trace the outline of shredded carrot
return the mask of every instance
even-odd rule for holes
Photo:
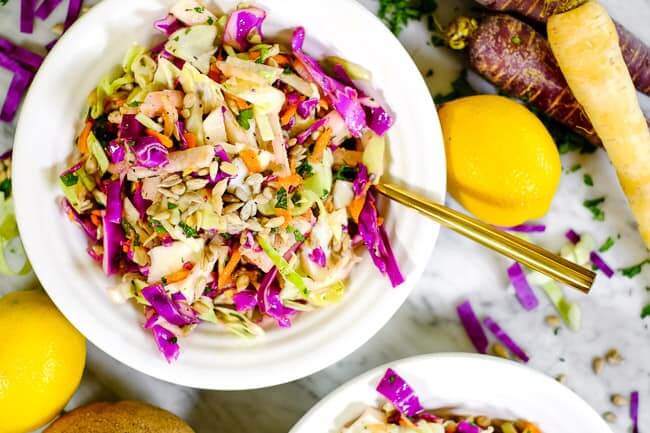
[[[182,281],[188,277],[191,271],[186,269],[181,269],[181,270],[174,272],[170,274],[165,277],[166,282],[170,284]]]
[[[410,429],[415,429],[417,426],[411,421],[407,418],[403,416],[401,416],[399,420],[399,425],[405,427],[412,428]]]
[[[196,141],[195,135],[191,132],[190,131],[186,131],[183,135],[184,138],[187,143],[188,148],[193,148],[197,146]]]
[[[524,427],[523,432],[526,433],[541,433],[540,429],[535,425],[527,422]]]
[[[83,129],[78,139],[78,147],[79,151],[83,154],[88,154],[88,138],[91,132],[93,124],[92,120],[87,120]]]
[[[315,163],[320,162],[321,159],[326,148],[329,144],[332,136],[332,131],[330,128],[326,128],[320,135],[316,141],[312,155],[310,157],[310,162]]]
[[[210,67],[208,74],[208,77],[214,81],[220,83],[222,80],[223,75],[222,74],[215,63],[212,63]]]
[[[289,65],[290,61],[288,57],[282,54],[278,54],[272,57],[279,66],[284,66]]]
[[[291,121],[291,120],[295,115],[297,111],[297,105],[293,104],[295,105],[289,105],[286,109],[282,115],[280,119],[281,125],[284,126],[288,125]]]
[[[244,110],[250,108],[251,105],[243,99],[231,94],[225,93],[225,97],[231,101],[236,105],[239,110]]]
[[[278,178],[276,182],[279,187],[283,187],[287,188],[300,185],[303,181],[303,178],[297,174],[293,174],[288,176]]]
[[[95,226],[99,226],[100,224],[100,220],[98,216],[92,213],[91,213],[90,217],[91,221]]]
[[[223,272],[219,275],[218,280],[218,287],[222,288],[231,280],[231,276],[238,264],[241,258],[241,253],[238,247],[233,252],[233,253],[228,262],[224,268]]]
[[[69,210],[67,214],[68,217],[70,221],[74,221],[75,220],[73,211],[71,210]]]
[[[319,102],[319,108],[321,108],[324,110],[328,110],[329,108],[329,103],[326,98],[321,98]]]
[[[261,172],[262,168],[257,154],[254,150],[249,149],[245,149],[240,152],[239,156],[241,157],[249,171],[255,173]]]
[[[261,56],[261,52],[259,51],[251,51],[253,52],[249,52],[249,59],[254,61],[260,58]]]
[[[377,219],[377,223],[379,226],[383,225],[384,221],[384,218],[382,216],[378,216]]]
[[[292,216],[288,210],[286,209],[279,208],[275,208],[275,211],[278,216],[282,216],[284,218],[284,222],[281,227],[285,228],[290,224],[292,220]]]
[[[348,207],[351,216],[355,223],[358,223],[359,217],[362,210],[365,204],[366,197],[364,193],[354,198]]]
[[[167,148],[172,148],[173,146],[173,141],[169,137],[162,134],[156,131],[147,128],[146,133],[147,135],[153,137],[157,138],[160,142],[162,144]]]
[[[334,152],[334,164],[338,165],[357,166],[362,160],[363,152],[345,149],[346,148],[338,147]]]

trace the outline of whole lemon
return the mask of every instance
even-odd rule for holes
[[[40,290],[12,292],[0,299],[0,384],[0,433],[23,433],[31,431],[50,421],[60,413],[79,385],[84,367],[86,354],[85,339],[64,317],[46,295]]]
[[[469,211],[485,222],[501,226],[513,226],[544,215],[548,210],[559,183],[561,171],[561,162],[555,143],[543,124],[536,116],[523,106],[507,98],[493,95],[481,95],[457,99],[443,105],[439,111],[446,149],[448,177],[448,188],[451,195]]]

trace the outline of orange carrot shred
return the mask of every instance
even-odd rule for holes
[[[161,144],[162,144],[167,148],[172,148],[173,146],[173,141],[169,137],[162,134],[156,131],[147,128],[146,133],[149,136],[154,137],[159,140]]]
[[[282,115],[280,119],[282,127],[288,125],[291,121],[291,120],[295,115],[297,111],[297,105],[293,104],[295,105],[289,105]]]
[[[191,132],[190,131],[186,131],[183,135],[185,140],[187,143],[188,148],[193,148],[197,146],[196,141],[195,135]]]
[[[348,207],[351,216],[355,223],[358,223],[359,217],[365,203],[366,196],[364,194],[358,196],[354,198]]]
[[[249,52],[249,59],[252,60],[256,60],[260,58],[261,56],[261,52],[259,51],[251,51],[253,52]]]
[[[232,274],[239,263],[241,257],[241,253],[238,247],[233,252],[233,253],[228,262],[224,268],[223,272],[219,275],[218,280],[218,287],[223,288],[230,280]]]
[[[166,276],[165,279],[166,280],[168,284],[175,283],[181,281],[182,281],[188,277],[191,271],[186,269],[182,269],[180,270],[172,273]]]
[[[284,221],[281,227],[285,228],[290,224],[292,220],[292,216],[288,210],[286,209],[279,208],[275,208],[275,211],[278,216],[282,216],[284,219]]]
[[[297,174],[293,174],[288,176],[282,177],[277,179],[276,184],[277,182],[278,186],[287,188],[292,186],[296,186],[300,185],[303,181],[303,178]]]
[[[290,62],[288,57],[282,54],[278,54],[272,57],[279,66],[285,66],[289,64]]]
[[[250,172],[257,173],[263,171],[257,154],[254,150],[249,149],[245,149],[238,154],[242,159]]]
[[[329,144],[332,136],[332,131],[330,128],[326,128],[320,135],[317,140],[312,154],[310,157],[310,162],[315,163],[319,162],[322,158],[324,152],[326,148]]]
[[[92,120],[87,120],[78,140],[78,147],[79,151],[83,154],[88,154],[88,138],[91,132],[93,124]]]
[[[98,216],[92,213],[91,212],[90,218],[93,225],[98,226],[100,225],[100,220]]]

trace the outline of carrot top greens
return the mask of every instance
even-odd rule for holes
[[[397,35],[403,30],[410,20],[419,20],[424,16],[434,12],[437,8],[437,0],[380,0],[378,15],[386,24],[393,33]]]

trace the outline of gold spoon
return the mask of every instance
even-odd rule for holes
[[[555,280],[587,293],[591,290],[596,274],[592,271],[569,261],[559,256],[509,233],[501,230],[442,205],[429,200],[422,196],[392,184],[382,183],[376,186],[380,193],[393,200],[406,206],[419,211],[437,222],[487,247]]]

